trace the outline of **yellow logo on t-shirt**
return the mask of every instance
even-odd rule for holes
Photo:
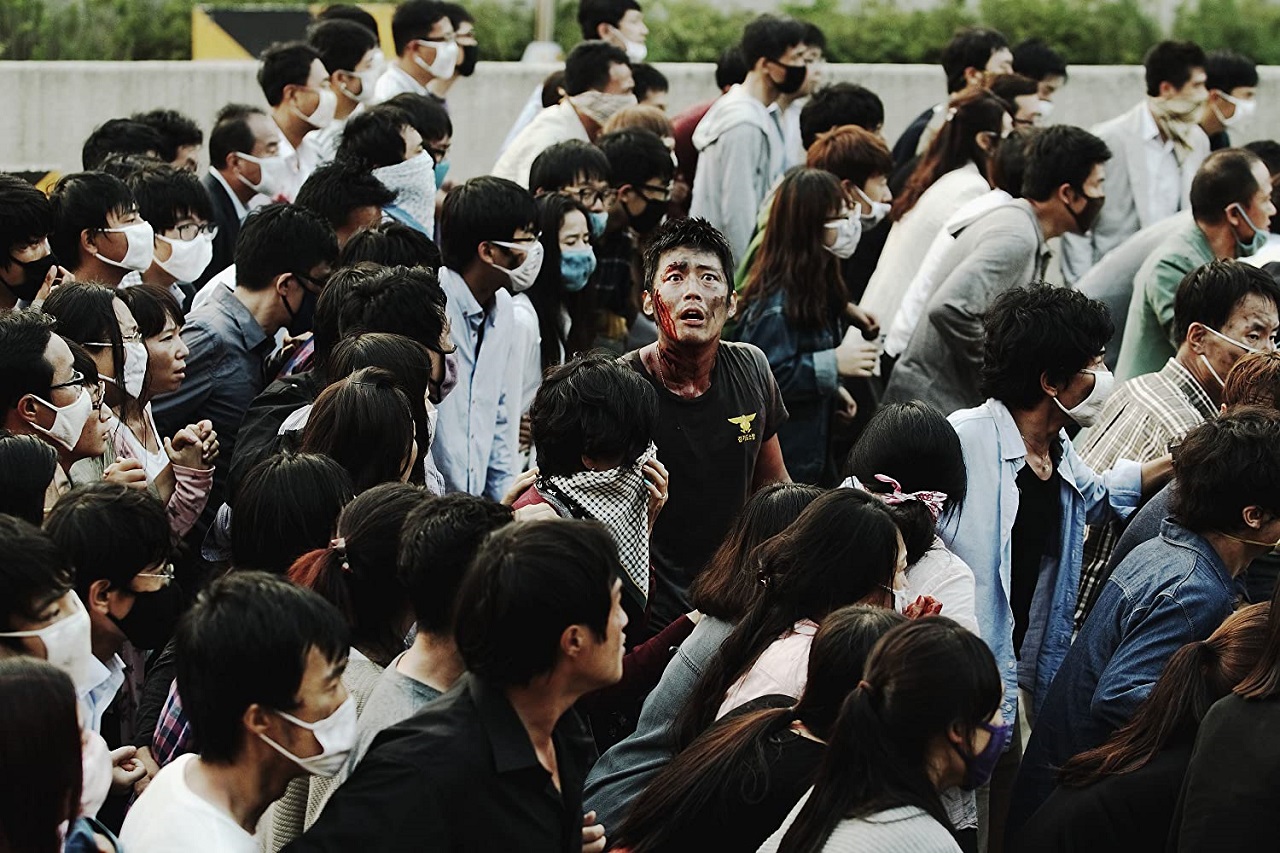
[[[741,433],[738,437],[739,443],[757,440],[758,436],[753,432],[753,423],[759,413],[749,413],[733,418],[727,419],[729,423],[736,425],[740,429]]]

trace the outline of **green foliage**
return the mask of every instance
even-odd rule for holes
[[[1218,49],[1230,49],[1249,57],[1260,64],[1280,64],[1280,7],[1266,0],[1199,0],[1198,3],[1185,3],[1179,10],[1174,27],[1174,37],[1196,40],[1206,51]]]
[[[850,0],[781,0],[779,10],[818,24],[828,36],[828,59],[838,62],[935,63],[943,46],[958,27],[980,23],[1000,29],[1014,43],[1031,36],[1041,36],[1075,64],[1136,63],[1160,35],[1159,26],[1142,10],[1142,0],[979,0],[976,16],[967,0],[942,0],[934,9],[913,11],[901,8],[892,0],[864,0],[851,11]],[[190,57],[190,11],[198,0],[0,0],[0,59],[182,59]],[[726,8],[715,0],[647,0],[644,7],[650,28],[649,51],[652,61],[714,61],[725,48],[735,43],[752,13]],[[1280,5],[1271,0],[1186,0],[1178,15],[1173,35],[1198,41],[1207,50],[1228,46],[1263,63],[1280,64]],[[476,18],[484,59],[517,61],[534,34],[531,0],[464,0]],[[577,0],[558,0],[554,38],[567,49],[581,39],[576,17]],[[216,5],[252,5],[263,0],[202,0]]]

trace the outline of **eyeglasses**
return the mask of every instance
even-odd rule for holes
[[[209,223],[198,223],[192,222],[181,225],[175,226],[178,239],[185,242],[193,240],[202,233],[211,239],[215,238],[218,232],[218,228],[215,224]]]
[[[136,330],[128,335],[121,335],[121,341],[125,344],[142,342],[144,340],[140,330]],[[111,342],[103,342],[83,342],[81,345],[85,347],[102,348],[109,348],[114,346]]]
[[[665,203],[670,201],[672,194],[671,185],[657,186],[646,184],[640,187],[648,199],[653,201]]]
[[[88,388],[90,393],[90,398],[93,409],[96,411],[102,408],[105,398],[105,389],[106,385],[104,381],[100,380],[93,386],[85,385],[84,387]]]
[[[73,370],[70,379],[66,382],[50,385],[50,391],[57,390],[63,388],[78,388],[83,389],[85,385],[85,377],[83,373]]]
[[[617,197],[617,191],[612,188],[584,187],[567,187],[562,191],[565,195],[577,199],[584,207],[590,207],[597,203],[601,203],[607,206],[612,205]]]
[[[137,578],[156,579],[163,581],[162,587],[169,585],[176,577],[175,568],[171,561],[157,570],[152,572],[140,572],[134,576]]]
[[[322,278],[314,278],[310,276],[295,272],[293,275],[316,292],[323,290],[327,284],[328,277],[327,275]]]

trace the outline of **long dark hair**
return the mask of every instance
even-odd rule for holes
[[[794,707],[759,711],[727,720],[703,733],[658,774],[634,803],[612,842],[636,853],[664,850],[677,843],[687,825],[706,818],[706,810],[717,796],[732,786],[740,786],[745,802],[758,802],[768,794],[770,767],[766,749],[770,741],[797,719],[815,736],[828,739],[844,700],[862,676],[865,660],[880,637],[905,619],[893,610],[854,604],[829,614],[813,639],[804,694]]]
[[[371,367],[361,369],[329,386],[318,397],[303,431],[301,452],[323,454],[340,463],[349,472],[357,494],[380,483],[399,481],[411,464],[416,430],[409,399],[389,371]]]
[[[809,798],[782,839],[778,853],[817,853],[842,819],[863,817],[899,806],[915,806],[948,828],[950,823],[925,766],[931,742],[957,724],[968,737],[995,713],[1004,692],[993,655],[984,641],[944,616],[915,619],[892,629],[882,637],[868,659],[863,682],[846,698]]]
[[[565,218],[571,212],[580,212],[590,227],[590,217],[586,208],[576,199],[560,193],[550,193],[537,198],[538,227],[544,250],[544,260],[538,278],[528,292],[528,296],[537,314],[541,339],[541,366],[543,371],[562,362],[561,349],[565,358],[590,349],[594,338],[594,288],[589,286],[575,293],[566,292],[561,280],[561,252],[559,244],[559,232]],[[563,309],[569,315],[569,330],[565,335],[561,315]]]
[[[998,139],[1002,133],[1005,114],[1011,114],[1010,105],[986,88],[969,87],[953,96],[946,107],[948,117],[928,147],[900,193],[893,202],[890,217],[895,222],[901,220],[918,202],[921,197],[942,176],[971,162],[977,165],[981,174],[990,182],[988,165],[991,154],[977,143],[978,134],[993,134]]]
[[[1061,769],[1058,780],[1067,787],[1087,787],[1108,777],[1136,771],[1145,766],[1170,744],[1192,742],[1201,721],[1212,704],[1232,691],[1255,668],[1266,642],[1270,603],[1257,603],[1232,613],[1207,640],[1184,644],[1169,660],[1155,686],[1128,723],[1118,730],[1102,745],[1073,757]]]
[[[57,319],[57,334],[68,340],[84,345],[88,342],[109,344],[117,375],[108,378],[113,382],[121,400],[128,398],[124,391],[124,348],[122,335],[113,302],[118,298],[116,291],[101,284],[77,281],[68,283],[53,290],[43,307],[44,312]],[[92,347],[95,351],[103,347]]]
[[[677,749],[686,747],[712,723],[728,689],[747,671],[759,655],[800,620],[807,619],[820,623],[828,614],[841,607],[862,601],[892,584],[898,555],[898,532],[891,515],[880,501],[859,490],[837,489],[814,500],[788,529],[760,546],[760,577],[766,588],[763,595],[744,616],[711,659],[677,717],[673,731]]]
[[[759,572],[760,568],[757,550],[760,545],[792,524],[810,503],[825,493],[823,489],[812,486],[787,482],[772,484],[756,492],[741,509],[726,537],[691,586],[690,597],[692,605],[704,615],[735,623],[749,610],[763,590]]]
[[[842,313],[848,300],[848,291],[844,282],[839,261],[823,244],[826,223],[841,211],[846,202],[846,196],[838,178],[827,171],[798,167],[788,172],[781,183],[774,198],[759,251],[745,279],[741,295],[743,311],[779,291],[785,294],[785,311],[788,322],[805,329],[822,329],[830,326]]]
[[[352,644],[375,663],[384,668],[404,649],[405,624],[410,608],[408,591],[397,575],[397,551],[401,529],[409,512],[430,496],[421,487],[400,483],[385,483],[369,489],[351,501],[340,514],[336,529],[337,536],[328,547],[312,551],[299,558],[288,571],[289,580],[318,593],[342,612],[351,630]]]
[[[0,512],[21,518],[38,527],[43,524],[46,492],[55,475],[59,457],[53,446],[33,435],[15,434],[0,428]]]
[[[28,853],[56,853],[62,849],[58,828],[62,822],[74,819],[79,811],[82,782],[82,750],[75,689],[69,676],[50,664],[34,658],[19,656],[0,660],[0,732],[0,767],[24,769],[21,784],[10,785],[0,800],[0,850]]]

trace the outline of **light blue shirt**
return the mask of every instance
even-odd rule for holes
[[[458,384],[438,407],[437,435],[432,444],[432,456],[449,492],[464,492],[500,501],[513,481],[515,450],[508,437],[508,367],[514,323],[512,296],[504,289],[497,292],[488,312],[478,302],[459,273],[442,266],[438,277],[446,294],[452,341],[457,346]]]
[[[1064,432],[1060,432],[1055,453],[1060,490],[1059,547],[1044,557],[1018,662],[1013,643],[1014,619],[1011,606],[1011,539],[1020,499],[1015,477],[1026,463],[1026,447],[1011,413],[1004,404],[991,398],[979,407],[957,411],[947,418],[959,434],[968,474],[968,489],[962,512],[947,519],[939,533],[947,546],[973,569],[976,586],[975,612],[982,636],[994,654],[1006,692],[1000,709],[1007,723],[1016,720],[1018,686],[1032,692],[1034,707],[1040,706],[1071,642],[1086,526],[1128,516],[1137,508],[1141,494],[1141,466],[1136,462],[1121,460],[1106,474],[1097,475],[1081,460]]]

